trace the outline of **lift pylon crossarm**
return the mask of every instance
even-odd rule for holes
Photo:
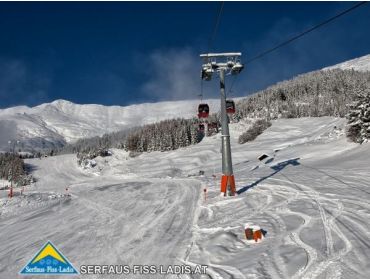
[[[240,52],[233,52],[229,53],[215,53],[201,54],[200,57],[205,58],[209,58],[226,57],[239,57],[243,54]]]
[[[203,60],[201,76],[203,80],[210,81],[214,72],[221,72],[221,68],[225,73],[229,73],[233,75],[239,74],[243,70],[244,66],[240,63],[241,52],[236,52],[234,53],[215,53],[201,54],[200,56]]]

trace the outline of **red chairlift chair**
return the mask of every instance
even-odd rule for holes
[[[199,104],[198,109],[198,117],[201,118],[208,118],[209,114],[209,108],[208,104],[202,103],[203,104]]]
[[[226,100],[226,110],[228,114],[234,114],[235,112],[235,102],[232,100]]]

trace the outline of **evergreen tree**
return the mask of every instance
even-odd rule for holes
[[[367,142],[370,138],[370,89],[368,88],[361,92],[356,93],[356,100],[349,105],[350,110],[347,116],[348,120],[347,129],[347,136],[353,141],[359,143]]]

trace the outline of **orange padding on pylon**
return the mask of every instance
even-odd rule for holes
[[[235,195],[236,191],[234,175],[222,175],[221,182],[221,192],[225,195],[227,194],[228,186],[230,187],[231,194],[234,195]]]

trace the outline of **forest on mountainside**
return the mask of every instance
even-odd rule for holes
[[[284,81],[279,83],[239,101],[237,105],[237,112],[235,117],[238,119],[247,118],[265,118],[269,119],[284,118],[315,117],[327,116],[344,117],[349,113],[349,104],[355,100],[356,96],[360,93],[370,92],[370,72],[360,72],[352,70],[348,70],[332,69],[334,70],[318,71],[312,72],[298,76],[290,80]]]
[[[11,181],[15,184],[19,186],[27,185],[33,181],[32,176],[27,175],[26,168],[23,159],[18,156],[18,155],[11,153],[5,153],[1,154],[0,152],[0,178],[6,180]]]
[[[360,72],[353,70],[332,69],[312,72],[298,76],[290,80],[281,82],[244,99],[237,103],[237,112],[234,118],[238,120],[245,118],[273,119],[282,118],[319,117],[324,116],[347,117],[349,121],[347,128],[347,135],[352,141],[360,143],[370,140],[370,110],[369,106],[370,94],[370,72]]]
[[[361,143],[370,138],[370,133],[369,129],[370,117],[369,101],[370,97],[370,72],[361,72],[350,70],[332,69],[334,70],[316,71],[301,75],[289,80],[278,83],[264,90],[260,91],[241,100],[236,105],[236,112],[231,118],[236,122],[246,118],[271,120],[281,118],[319,117],[324,116],[347,117],[349,121],[347,132],[348,137],[353,141]],[[136,153],[156,151],[168,151],[198,143],[205,135],[199,131],[199,121],[194,117],[193,119],[177,119],[167,120],[152,124],[90,138],[78,140],[76,143],[68,145],[58,152],[67,153],[94,154],[99,150],[111,148],[121,148]],[[209,123],[214,123],[218,125],[219,114],[210,115]],[[245,131],[239,142],[243,143],[250,138]]]

